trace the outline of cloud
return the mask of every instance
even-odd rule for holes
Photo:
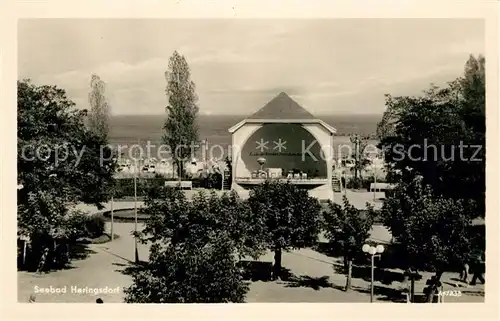
[[[168,64],[168,60],[158,58],[154,58],[149,60],[140,62],[136,64],[131,64],[115,61],[95,67],[90,70],[76,70],[54,75],[42,75],[32,80],[38,83],[51,83],[57,85],[66,90],[69,95],[79,108],[88,108],[88,103],[87,96],[90,89],[90,80],[92,72],[98,75],[106,84],[106,94],[114,113],[132,113],[135,111],[148,113],[148,110],[163,110],[166,102],[166,97],[164,92],[166,84],[164,73]]]
[[[218,50],[211,50],[210,52],[201,54],[192,58],[188,58],[188,62],[192,64],[218,63],[226,64],[241,63],[253,63],[257,62],[257,58],[241,53],[239,53],[233,50],[223,49]]]
[[[248,113],[259,108],[278,93],[284,91],[308,105],[313,113],[331,110],[353,112],[383,111],[383,93],[417,94],[430,83],[452,80],[463,72],[463,66],[469,53],[484,53],[484,29],[481,22],[465,21],[343,19],[339,20],[238,20],[146,21],[92,21],[91,26],[84,21],[58,23],[33,22],[29,29],[25,26],[20,29],[19,69],[21,74],[41,83],[55,84],[65,89],[78,106],[86,108],[91,73],[97,73],[107,84],[107,94],[114,113],[163,113],[166,102],[164,73],[168,66],[168,58],[175,49],[185,56],[191,68],[192,78],[196,84],[201,113]],[[30,35],[44,39],[32,43]],[[157,30],[168,30],[164,35]]]

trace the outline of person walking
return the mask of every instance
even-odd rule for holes
[[[468,263],[464,263],[462,266],[462,269],[460,273],[460,281],[466,284],[469,284],[468,279],[470,267]]]
[[[485,280],[483,276],[483,275],[485,271],[485,266],[484,253],[480,255],[479,254],[475,263],[474,261],[473,268],[473,276],[471,282],[468,284],[472,285],[476,285],[477,278],[483,284],[485,284]]]

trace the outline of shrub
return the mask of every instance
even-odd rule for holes
[[[222,176],[220,173],[214,172],[216,173],[210,173],[203,175],[198,176],[191,179],[193,183],[193,187],[198,187],[210,189],[219,189],[219,191],[222,187]]]
[[[370,184],[375,182],[373,176],[368,176],[364,178],[357,178],[353,177],[347,180],[347,188],[350,189],[365,189],[369,191],[370,189]],[[384,183],[387,181],[384,179],[377,179],[377,183]]]
[[[360,189],[362,185],[362,182],[360,178],[357,178],[353,177],[349,179],[348,180],[346,186],[349,189]]]
[[[146,197],[151,189],[159,186],[163,186],[167,179],[166,179],[160,176],[156,176],[153,178],[136,178],[137,192],[137,196],[142,197]],[[114,198],[130,197],[134,196],[134,178],[125,178],[121,179],[117,179],[114,192]],[[168,179],[169,180],[176,180],[174,179]]]
[[[88,237],[91,238],[95,238],[99,237],[103,235],[105,231],[105,220],[102,214],[94,214],[87,216],[85,223],[85,229]]]
[[[66,231],[67,237],[70,240],[75,240],[82,237],[88,237],[87,227],[87,223],[89,219],[89,215],[87,213],[76,211],[69,214],[65,221],[65,225],[64,227]]]

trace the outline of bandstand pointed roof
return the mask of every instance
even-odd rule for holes
[[[310,123],[318,123],[324,127],[333,134],[336,133],[336,129],[321,120],[314,117],[310,112],[305,109],[284,92],[281,92],[263,107],[249,117],[240,122],[229,129],[229,133],[233,133],[245,124],[248,123],[303,123],[301,124]]]
[[[247,119],[282,119],[285,117],[288,119],[316,119],[313,115],[302,107],[287,94],[282,92],[271,100],[267,104],[252,115]]]

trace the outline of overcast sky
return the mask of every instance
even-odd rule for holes
[[[261,107],[281,91],[286,92],[311,112],[317,114],[372,114],[384,112],[384,93],[397,95],[418,94],[431,83],[442,84],[461,75],[469,54],[484,53],[484,25],[481,20],[419,19],[383,20],[363,19],[307,20],[129,20],[22,20],[19,24],[18,55],[18,78],[30,78],[37,84],[55,84],[65,89],[72,100],[81,108],[88,108],[87,98],[91,73],[96,73],[107,83],[107,95],[114,114],[163,114],[167,101],[164,91],[166,83],[164,75],[170,56],[175,49],[185,56],[190,66],[199,98],[200,114],[250,114]]]

